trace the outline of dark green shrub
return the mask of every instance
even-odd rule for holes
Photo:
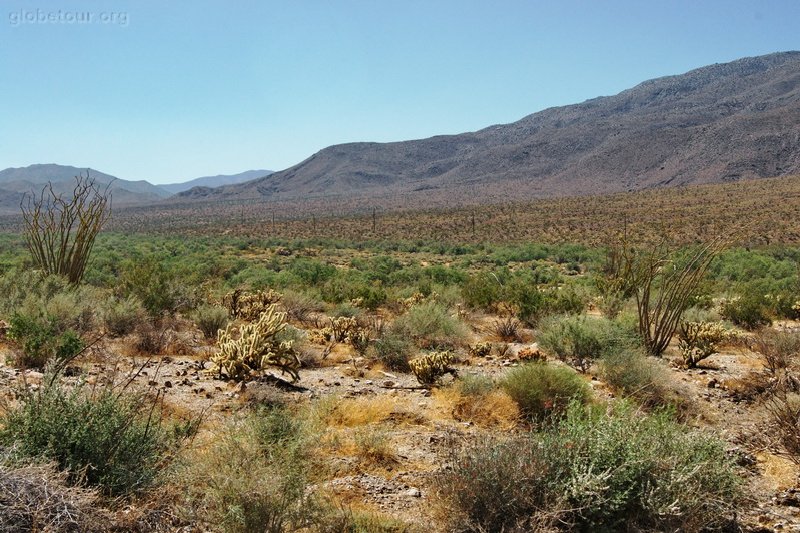
[[[448,509],[449,530],[468,532],[500,531],[519,532],[539,530],[588,531],[678,531],[697,532],[721,528],[732,523],[741,503],[741,482],[721,440],[690,430],[674,422],[664,412],[644,417],[622,401],[612,409],[588,409],[573,403],[559,424],[546,426],[542,431],[506,442],[488,442],[453,453],[450,463],[452,468],[439,474],[435,481],[442,504]]]
[[[190,299],[186,290],[177,280],[175,274],[153,256],[134,262],[129,262],[124,266],[120,279],[119,289],[123,297],[133,296],[139,299],[150,316],[158,317],[165,313],[171,314],[187,306]]]
[[[742,295],[722,302],[720,309],[721,316],[736,325],[749,330],[754,330],[772,323],[771,319],[769,315],[769,303],[766,297],[753,291],[748,291]]]
[[[490,311],[496,310],[497,306],[502,300],[504,296],[503,287],[501,281],[497,275],[492,273],[484,272],[470,276],[464,283],[461,289],[462,297],[466,305],[476,309],[482,309]]]
[[[372,346],[375,358],[378,361],[389,370],[404,372],[410,371],[408,363],[411,357],[413,346],[411,342],[405,338],[394,334],[389,334],[375,340]]]
[[[225,328],[229,322],[228,311],[224,307],[211,305],[202,305],[197,308],[193,314],[193,320],[197,326],[207,339],[212,338],[216,338],[218,331]]]
[[[151,485],[169,460],[175,443],[170,437],[152,400],[141,394],[122,394],[109,388],[97,391],[90,391],[81,386],[69,391],[56,380],[36,391],[23,394],[19,407],[5,414],[0,432],[0,443],[12,449],[22,457],[39,458],[56,462],[59,468],[67,473],[72,484],[86,483],[111,496],[124,495],[140,491]]]
[[[509,371],[499,384],[518,405],[522,413],[528,418],[535,421],[543,421],[562,414],[571,401],[582,403],[588,402],[591,396],[591,390],[584,380],[571,369],[563,366],[556,366],[543,362],[530,362],[522,365]]]
[[[52,316],[33,316],[16,313],[10,318],[8,337],[19,344],[21,353],[15,357],[15,363],[23,367],[44,368],[48,362],[66,360],[76,355],[84,348],[85,344],[77,333],[71,329],[64,329],[62,324]]]

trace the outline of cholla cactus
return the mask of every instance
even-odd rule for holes
[[[420,383],[424,385],[433,385],[442,377],[446,374],[456,375],[456,370],[450,367],[454,357],[452,353],[446,351],[444,352],[433,352],[420,356],[409,361],[409,366],[412,372]]]
[[[250,321],[257,320],[272,305],[280,301],[281,295],[273,290],[249,292],[239,289],[230,292],[223,297],[223,305],[228,308],[229,312],[232,317]]]
[[[800,300],[797,300],[792,307],[792,309],[795,318],[800,318]]]
[[[679,348],[683,356],[686,367],[691,368],[695,367],[699,361],[710,356],[718,351],[718,345],[729,338],[730,334],[721,323],[699,322],[681,322],[678,335],[679,341]]]
[[[347,340],[348,335],[358,330],[359,329],[358,324],[356,319],[352,317],[339,317],[331,319],[330,324],[331,340],[338,342],[343,342]]]
[[[347,341],[360,356],[364,356],[366,353],[371,341],[369,331],[363,328],[357,328],[354,330],[349,332],[346,337]]]
[[[221,378],[223,373],[230,379],[241,380],[269,366],[275,367],[291,376],[294,382],[299,379],[300,361],[293,349],[291,341],[280,342],[276,337],[286,326],[286,313],[277,311],[274,303],[262,314],[257,322],[241,326],[238,330],[238,336],[234,334],[235,330],[230,324],[225,330],[218,331],[218,352],[211,357],[212,371],[218,372]]]
[[[481,342],[469,348],[469,352],[471,356],[476,357],[485,357],[491,354],[492,348],[492,344],[488,342]]]

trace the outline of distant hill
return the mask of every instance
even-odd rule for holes
[[[9,168],[0,171],[0,209],[6,212],[19,210],[19,201],[23,194],[33,192],[38,194],[47,182],[52,182],[57,193],[70,194],[75,186],[74,178],[79,174],[89,174],[101,188],[111,183],[109,188],[113,198],[113,205],[119,206],[134,205],[158,201],[170,195],[169,193],[145,181],[131,181],[123,180],[96,170],[56,164],[35,164],[27,167]]]
[[[159,187],[173,194],[188,190],[195,186],[208,187],[216,187],[246,182],[258,178],[264,177],[274,172],[269,170],[250,170],[244,172],[232,175],[222,175],[199,177],[185,182],[159,185]]]
[[[352,143],[327,147],[291,168],[243,184],[187,190],[175,197],[182,201],[257,200],[283,200],[338,197],[382,197],[411,194],[422,205],[429,199],[449,200],[486,195],[513,199],[610,193],[660,187],[742,180],[800,173],[800,52],[784,52],[703,67],[684,74],[646,81],[616,95],[592,99],[579,104],[547,109],[510,124],[492,126],[475,132],[393,143]]]

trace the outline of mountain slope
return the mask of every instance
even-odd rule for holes
[[[510,124],[492,126],[476,132],[391,143],[352,143],[327,147],[294,167],[244,184],[190,190],[178,195],[182,200],[273,199],[343,196],[386,196],[425,190],[475,194],[509,193],[516,198],[610,193],[656,187],[727,181],[800,173],[800,52],[785,52],[708,66],[684,74],[649,80],[614,96],[596,98],[583,103],[544,110]]]
[[[221,175],[200,177],[184,182],[168,184],[162,184],[158,186],[172,194],[188,190],[195,186],[206,187],[218,187],[228,185],[241,183],[269,175],[274,171],[267,170],[250,170],[244,172],[232,175]]]
[[[71,194],[75,184],[74,178],[79,174],[86,175],[87,171],[101,189],[110,184],[109,189],[113,198],[113,204],[118,206],[139,204],[157,201],[169,195],[166,191],[162,190],[146,181],[126,181],[95,170],[55,164],[35,164],[27,167],[9,168],[0,171],[0,208],[6,211],[18,210],[19,200],[23,194],[33,192],[38,194],[47,182],[53,182],[55,193],[64,194]]]

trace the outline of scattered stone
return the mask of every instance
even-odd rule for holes
[[[168,380],[164,382],[164,387],[167,388],[172,388],[173,386],[172,382]]]
[[[417,488],[413,487],[403,492],[403,495],[410,497],[418,498],[422,495],[420,490]]]

